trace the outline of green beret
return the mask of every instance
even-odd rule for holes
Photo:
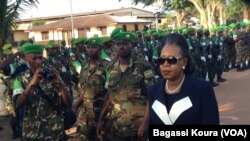
[[[11,44],[5,44],[2,49],[2,50],[11,49]]]
[[[104,37],[98,37],[103,41],[101,42],[106,43],[110,41],[111,41],[111,37],[107,36],[102,36]]]
[[[103,44],[102,40],[98,37],[94,37],[87,39],[85,42],[86,45],[103,45]]]
[[[123,32],[124,32],[124,29],[122,28],[117,28],[113,30],[110,36],[112,38],[114,38],[112,37],[118,33]]]
[[[188,33],[193,32],[195,32],[195,29],[193,28],[188,28]]]
[[[180,31],[176,28],[171,32],[174,33],[178,33]]]
[[[213,27],[209,29],[211,33],[212,32],[216,32],[217,28]]]
[[[56,46],[52,40],[49,40],[45,45],[46,50],[47,49],[56,48]]]
[[[241,22],[238,24],[242,27],[244,27],[246,25],[245,22]]]
[[[75,45],[82,44],[84,44],[86,40],[86,38],[80,37],[76,39],[73,41],[74,46]]]
[[[4,50],[3,51],[3,55],[8,55],[13,54],[12,50],[10,49],[6,49]]]
[[[183,29],[182,32],[183,35],[187,35],[188,33],[188,29]]]
[[[128,32],[123,32],[116,34],[113,38],[115,39],[113,40],[124,41],[128,41],[132,42],[137,39],[137,36],[135,34]]]
[[[43,50],[43,46],[39,44],[25,44],[27,45],[23,45],[21,48],[22,52],[25,54],[33,54],[31,53],[38,54],[42,54]]]
[[[202,28],[199,28],[197,29],[196,30],[197,33],[202,33]]]

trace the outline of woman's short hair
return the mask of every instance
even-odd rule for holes
[[[189,75],[193,74],[194,70],[195,72],[195,67],[193,58],[192,57],[190,54],[189,47],[188,43],[184,36],[181,35],[176,33],[172,33],[174,34],[170,34],[166,36],[165,41],[164,48],[167,45],[175,45],[180,48],[181,52],[181,56],[185,58],[188,58],[188,61],[186,67],[184,71],[185,74]]]

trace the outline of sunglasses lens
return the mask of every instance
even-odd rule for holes
[[[166,60],[163,58],[158,58],[158,62],[161,66],[162,65],[164,64]]]
[[[167,62],[172,65],[177,63],[177,58],[167,58]]]
[[[170,58],[158,58],[158,62],[161,66],[162,65],[167,61],[168,64],[172,65],[176,64],[178,60],[176,59],[178,58],[172,57]]]

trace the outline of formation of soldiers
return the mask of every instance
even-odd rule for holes
[[[179,33],[186,37],[196,70],[194,75],[200,78],[210,81],[213,86],[217,86],[215,79],[219,82],[226,81],[222,76],[223,72],[236,68],[238,72],[249,68],[250,54],[250,36],[249,27],[250,23],[239,22],[224,26],[208,29],[181,28],[172,30],[168,29],[160,30],[149,30],[141,32],[126,32],[121,28],[116,28],[112,33],[110,37],[105,37],[79,38],[72,40],[70,48],[65,47],[65,41],[58,45],[51,41],[44,45],[46,55],[43,62],[43,68],[56,68],[72,98],[76,98],[76,102],[71,106],[62,106],[61,108],[67,108],[72,109],[77,115],[77,133],[76,137],[80,140],[110,140],[115,137],[118,140],[134,140],[139,127],[138,123],[142,120],[146,104],[147,88],[161,78],[159,67],[157,61],[164,44],[164,39],[168,34],[175,33]],[[1,61],[0,69],[1,78],[7,87],[4,93],[7,99],[6,106],[10,114],[11,126],[13,133],[12,138],[20,137],[22,133],[22,126],[28,126],[23,124],[23,116],[25,109],[16,106],[17,98],[21,95],[24,90],[20,87],[21,83],[17,78],[28,70],[29,66],[25,60],[24,48],[34,43],[30,42],[22,45],[18,48],[18,52],[13,54],[10,44],[4,45],[3,50],[4,57]],[[96,135],[96,130],[100,132]]]

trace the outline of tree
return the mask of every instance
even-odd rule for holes
[[[146,6],[151,5],[155,3],[163,3],[164,9],[166,11],[175,11],[175,15],[177,24],[177,27],[182,27],[182,22],[185,17],[192,12],[194,5],[190,2],[187,0],[145,0],[133,0],[134,5],[135,4],[142,3]]]
[[[229,21],[239,21],[243,18],[242,15],[243,11],[243,7],[244,3],[243,4],[242,0],[229,0],[228,3],[226,10],[227,15],[226,16]]]
[[[42,19],[37,19],[33,21],[32,22],[32,27],[34,27],[44,25],[46,24],[46,20]]]
[[[2,47],[7,41],[10,35],[11,31],[11,30],[16,28],[16,24],[15,23],[18,19],[19,18],[19,14],[24,11],[24,9],[32,6],[36,6],[36,5],[38,2],[38,0],[11,0],[13,1],[7,0],[1,0],[0,5],[0,56],[2,53]]]
[[[169,10],[174,10],[176,12],[176,16],[177,26],[178,28],[182,27],[182,24],[181,24],[184,18],[191,12],[188,12],[192,10],[190,8],[194,7],[194,5],[187,0],[172,0],[169,7]]]

